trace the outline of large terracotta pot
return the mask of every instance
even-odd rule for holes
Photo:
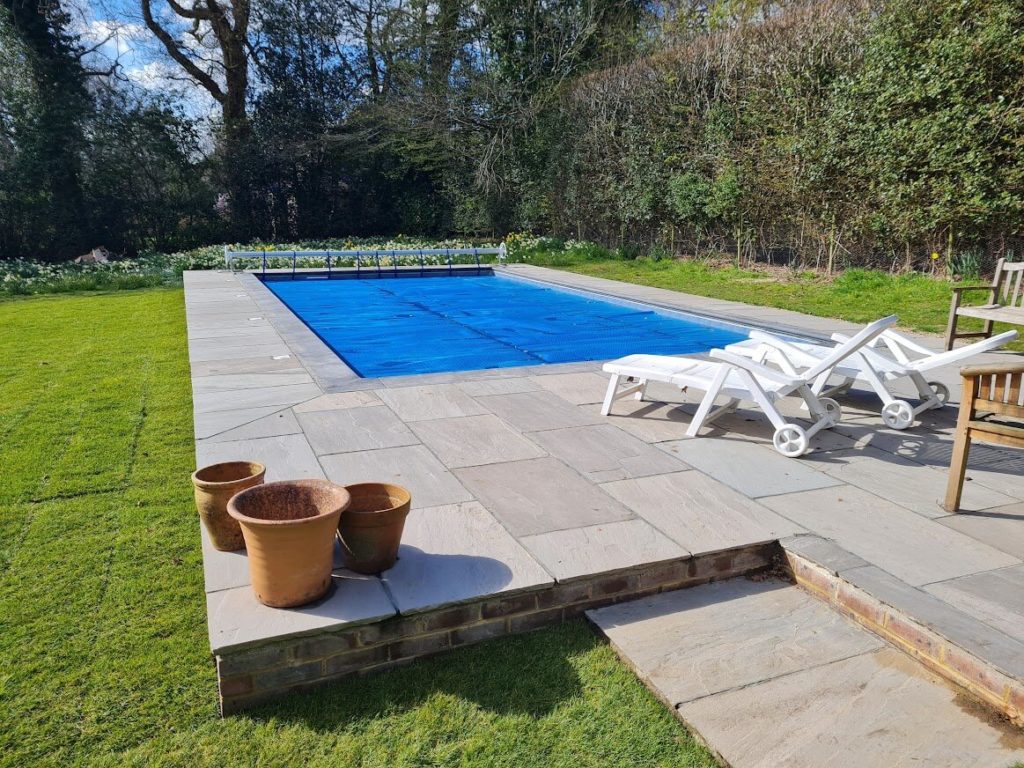
[[[411,505],[411,493],[400,486],[383,483],[364,483],[346,486],[352,500],[350,506],[341,517],[339,529],[345,566],[358,573],[369,574],[377,573],[390,568],[395,564],[405,521]]]
[[[340,516],[350,503],[350,495],[344,487],[322,480],[299,480],[268,483],[240,492],[229,501],[228,512],[241,526],[247,549],[252,587],[257,598],[264,604],[277,608],[293,607],[313,601],[324,595],[330,587],[335,534]]]
[[[227,503],[236,493],[264,482],[266,467],[258,462],[244,461],[233,461],[206,466],[195,471],[192,475],[196,505],[202,522],[215,548],[221,551],[232,551],[242,549],[245,545],[239,524],[227,512]]]

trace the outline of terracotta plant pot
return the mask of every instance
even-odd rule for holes
[[[344,487],[322,480],[299,480],[268,483],[240,492],[229,501],[228,512],[241,526],[247,549],[252,587],[258,600],[266,605],[280,608],[293,607],[314,601],[325,594],[330,587],[335,534],[340,516],[350,503],[350,495]]]
[[[239,524],[227,512],[228,500],[238,492],[263,483],[266,469],[261,463],[247,461],[236,461],[215,464],[198,469],[192,475],[196,505],[201,519],[215,548],[221,551],[241,550],[245,545]]]
[[[405,521],[411,505],[411,493],[400,486],[382,483],[365,483],[346,486],[352,500],[349,507],[341,517],[339,529],[345,566],[355,572],[365,574],[379,573],[392,567],[396,561]]]

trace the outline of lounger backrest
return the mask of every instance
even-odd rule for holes
[[[1017,330],[1010,330],[994,336],[975,342],[966,346],[943,352],[934,354],[928,357],[912,361],[905,366],[908,369],[923,371],[931,370],[943,366],[958,363],[975,356],[998,348],[1017,338],[1018,334]]]
[[[833,351],[814,366],[804,372],[803,377],[808,380],[813,380],[823,373],[830,370],[847,358],[854,354],[889,327],[895,324],[898,319],[897,315],[891,315],[872,322],[847,340],[837,345]]]

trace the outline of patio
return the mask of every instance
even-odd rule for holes
[[[595,607],[684,586],[770,569],[784,557],[800,583],[881,634],[899,616],[913,623],[923,639],[904,638],[901,647],[994,704],[1001,695],[1007,713],[1020,712],[1024,696],[1024,454],[981,446],[972,449],[962,513],[949,516],[938,504],[945,486],[955,408],[926,413],[914,428],[900,433],[883,427],[873,398],[858,390],[843,399],[844,422],[812,439],[813,452],[798,461],[781,457],[771,448],[771,426],[758,413],[740,410],[698,439],[680,439],[696,405],[694,397],[652,383],[649,402],[620,401],[607,419],[598,413],[607,380],[597,363],[360,380],[253,277],[247,274],[189,272],[185,281],[198,465],[244,457],[265,462],[269,480],[320,476],[345,484],[371,480],[394,481],[411,489],[414,501],[398,564],[379,579],[336,571],[336,590],[319,604],[290,612],[265,608],[252,598],[244,553],[219,553],[204,543],[210,643],[218,662],[222,711],[231,712],[280,693],[491,637],[553,623]],[[849,323],[518,265],[507,268],[525,276],[807,335],[851,331]],[[957,370],[937,376],[958,396]]]

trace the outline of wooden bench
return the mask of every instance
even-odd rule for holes
[[[954,287],[946,338],[946,350],[952,349],[956,339],[980,337],[989,338],[993,332],[993,323],[999,322],[1024,326],[1024,262],[1008,262],[1002,258],[998,260],[992,284],[985,286],[970,286]],[[970,317],[985,320],[984,330],[979,332],[957,333],[957,325],[959,317]],[[973,291],[989,291],[988,303],[980,306],[961,306],[963,293]]]
[[[971,440],[1006,446],[1024,448],[1024,359],[1016,362],[981,366],[969,366],[961,369],[962,393],[946,495],[943,505],[948,512],[957,512],[961,497]]]

